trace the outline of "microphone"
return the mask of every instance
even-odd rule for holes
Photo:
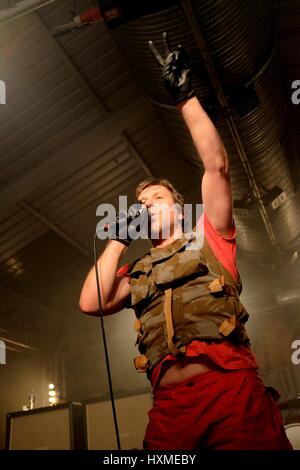
[[[126,211],[121,212],[120,215],[116,216],[116,219],[110,224],[107,223],[103,228],[104,231],[108,231],[109,229],[115,225],[118,225],[123,222],[126,221],[128,225],[133,220],[141,216],[144,216],[148,211],[147,207],[143,206],[139,203],[137,203],[132,206]]]
[[[127,210],[120,211],[118,216],[116,216],[114,220],[104,223],[104,224],[100,222],[97,227],[96,232],[99,239],[104,239],[108,236],[108,238],[115,239],[128,246],[131,243],[132,239],[136,239],[139,233],[144,238],[148,238],[148,224],[149,218],[148,209],[140,203],[136,203]],[[108,234],[104,235],[104,233]]]
[[[144,214],[149,211],[148,210],[147,207],[142,205],[143,204],[138,203],[134,205],[139,207],[136,210],[135,206],[134,209],[130,208],[128,211],[128,214],[130,217],[133,216],[133,219],[143,215]]]

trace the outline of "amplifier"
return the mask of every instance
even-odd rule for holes
[[[285,427],[285,431],[288,438],[293,447],[293,450],[300,450],[300,422],[296,422],[283,426]]]
[[[148,412],[152,407],[152,391],[144,391],[133,395],[119,397],[114,400],[115,404],[119,431],[120,437],[121,449],[143,449],[143,440],[148,421]],[[117,449],[117,445],[111,402],[111,400],[91,399],[83,402],[84,432],[85,448],[89,450],[113,450]]]
[[[11,450],[68,450],[83,449],[82,404],[78,403],[66,403],[32,410],[9,413],[7,416],[6,439],[6,449]]]

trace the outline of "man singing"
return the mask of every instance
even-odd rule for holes
[[[216,129],[193,92],[190,73],[184,52],[180,46],[172,53],[165,32],[163,36],[166,54],[165,60],[150,41],[150,48],[162,68],[164,84],[173,99],[189,130],[205,170],[202,180],[202,200],[204,211],[194,230],[184,235],[180,234],[182,214],[176,207],[183,207],[183,198],[168,180],[151,178],[141,182],[136,189],[136,198],[148,210],[153,248],[138,260],[117,270],[119,263],[132,240],[118,238],[109,240],[98,262],[100,273],[106,273],[101,278],[101,301],[104,314],[109,315],[131,306],[136,314],[137,345],[141,354],[135,360],[136,369],[147,374],[153,388],[153,407],[149,413],[149,422],[144,439],[144,449],[204,449],[219,450],[251,449],[280,450],[292,448],[285,434],[281,414],[271,393],[263,384],[258,375],[258,366],[250,348],[250,343],[244,325],[249,316],[239,298],[242,287],[236,264],[236,230],[233,217],[229,165],[226,151]],[[80,307],[83,312],[92,314],[98,311],[98,303],[95,271],[93,267],[87,277],[80,296]],[[195,232],[204,223],[204,244],[198,246]]]

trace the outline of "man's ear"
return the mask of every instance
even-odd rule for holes
[[[184,218],[185,218],[185,214],[183,210],[181,210],[178,214],[178,220],[182,222],[183,222]]]
[[[178,219],[181,223],[182,230],[184,230],[184,222],[185,216],[184,211],[180,212],[178,215]]]
[[[181,223],[182,228],[183,228],[185,213],[184,215],[184,210],[179,203],[176,203],[176,209],[177,215],[176,213],[176,218],[179,223]]]

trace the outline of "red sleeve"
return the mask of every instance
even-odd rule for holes
[[[117,270],[116,276],[124,276],[128,275],[129,265],[127,262],[126,264],[120,267],[118,271]]]
[[[237,280],[238,276],[236,264],[236,229],[235,224],[233,218],[233,225],[231,233],[227,236],[224,236],[218,232],[212,225],[204,212],[197,223],[197,225],[203,222],[202,218],[204,217],[204,235],[212,250],[217,258],[220,262],[230,273],[235,280]]]

